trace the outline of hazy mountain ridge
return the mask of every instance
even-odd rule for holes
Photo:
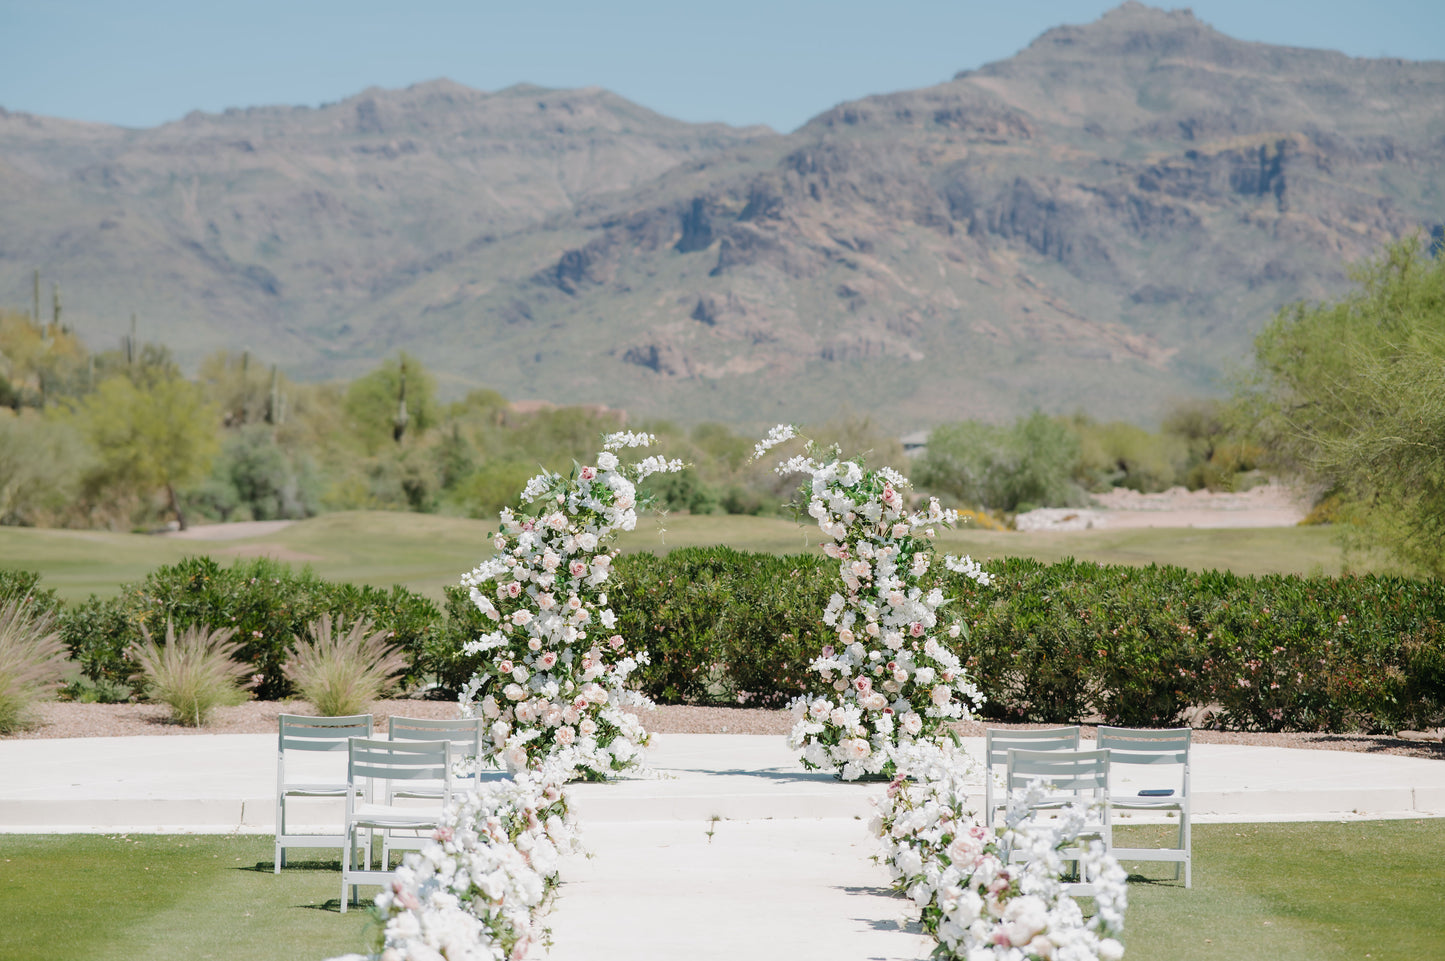
[[[66,136],[78,144],[71,177],[45,181],[24,165],[43,148],[15,149],[17,115],[0,116],[0,191],[29,176],[32,210],[75,217],[64,262],[100,278],[126,230],[141,235],[162,258],[125,267],[152,287],[150,305],[179,287],[222,325],[186,328],[196,350],[249,336],[252,349],[285,358],[297,373],[352,373],[402,345],[460,383],[487,384],[513,396],[600,402],[688,419],[819,419],[847,404],[901,424],[1013,413],[1035,405],[1147,419],[1164,397],[1205,389],[1279,304],[1342,290],[1342,266],[1406,231],[1445,222],[1445,64],[1371,60],[1232,40],[1187,15],[1126,4],[1091,25],[1051,29],[1018,55],[931,87],[839,104],[790,135],[670,122],[602,91],[473,91],[444,81],[393,92],[369,91],[322,109],[270,108],[198,116],[138,134],[55,122],[49,152]],[[5,215],[0,261],[18,273],[63,243],[15,244],[14,217]],[[254,188],[208,197],[217,167],[243,171],[225,182],[285,181],[289,194]]]
[[[443,79],[397,91],[371,90],[323,107],[265,107],[196,114],[151,130],[131,130],[12,114],[0,115],[0,194],[10,215],[0,214],[14,303],[26,266],[40,266],[70,289],[72,306],[121,317],[134,309],[191,356],[241,332],[260,353],[313,359],[327,324],[343,323],[347,310],[484,238],[522,229],[591,196],[650,179],[684,158],[772,132],[688,124],[663,117],[603,90],[557,91],[522,85],[489,95]],[[122,246],[146,251],[152,265],[115,265]]]

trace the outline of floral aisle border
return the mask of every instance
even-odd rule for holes
[[[560,857],[579,850],[578,833],[561,786],[568,774],[564,766],[548,765],[538,772],[523,772],[458,796],[448,808],[431,841],[419,852],[407,853],[390,882],[375,898],[375,912],[384,925],[380,955],[348,955],[331,961],[520,961],[536,943],[546,943],[547,932],[539,922],[558,890]]]
[[[1126,874],[1098,840],[1078,843],[1089,809],[1082,803],[1055,810],[1053,818],[1042,819],[1035,807],[1045,796],[1045,786],[1037,782],[1011,801],[1003,826],[997,831],[980,824],[965,807],[965,786],[975,783],[980,766],[965,754],[924,744],[900,750],[896,759],[900,775],[890,785],[869,828],[883,846],[879,860],[891,871],[893,887],[916,905],[922,928],[938,942],[933,957],[945,961],[1119,961],[1125,951],[1120,940],[1127,901]],[[1087,920],[1062,882],[1066,849],[1078,850],[1082,879],[1093,885],[1097,913]]]
[[[523,511],[502,511],[501,528],[494,536],[495,555],[461,578],[474,604],[495,628],[464,646],[464,654],[485,654],[484,662],[460,695],[462,713],[489,719],[483,750],[514,772],[552,761],[587,779],[599,780],[640,764],[639,748],[646,743],[646,732],[624,708],[652,705],[642,694],[626,689],[627,678],[638,665],[647,663],[647,651],[614,631],[617,620],[604,591],[616,552],[609,544],[616,532],[635,529],[639,504],[636,483],[653,474],[683,470],[683,462],[654,456],[624,466],[616,452],[652,445],[656,438],[646,433],[622,432],[608,435],[594,465],[575,465],[570,477],[547,471],[531,478],[522,494]]]
[[[957,638],[968,626],[959,620],[944,627],[938,611],[949,601],[939,588],[924,589],[935,556],[932,539],[938,527],[955,527],[960,515],[931,498],[925,511],[907,509],[908,478],[889,468],[868,469],[859,461],[842,459],[839,447],[821,448],[809,440],[806,452],[778,464],[779,475],[806,474],[807,511],[827,538],[822,551],[838,561],[842,593],[833,593],[823,618],[836,632],[838,645],[827,645],[811,666],[821,683],[797,704],[804,712],[790,735],[790,747],[801,752],[807,769],[833,768],[843,780],[894,773],[893,748],[915,742],[951,742],[950,721],[967,720],[984,699],[942,636]],[[991,577],[968,557],[944,556],[945,566],[986,586]],[[777,445],[799,436],[793,425],[778,425],[755,448],[755,460]]]

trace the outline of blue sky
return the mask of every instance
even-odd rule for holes
[[[765,123],[783,132],[841,101],[944,81],[958,70],[1009,57],[1050,26],[1091,21],[1116,3],[1087,0],[873,0],[692,0],[557,0],[501,4],[482,0],[412,0],[406,3],[369,0],[129,0],[0,0],[0,107],[34,113],[133,126],[154,126],[191,111],[277,103],[314,105],[341,99],[370,86],[399,87],[442,76],[489,91],[523,81],[554,87],[602,86],[667,115],[690,121]],[[1445,60],[1445,0],[1195,0],[1195,16],[1239,39],[1341,50],[1352,55]]]

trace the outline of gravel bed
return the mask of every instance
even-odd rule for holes
[[[37,726],[10,737],[23,738],[50,738],[214,734],[275,733],[278,713],[312,714],[314,710],[304,701],[271,702],[253,701],[239,706],[218,708],[211,724],[199,729],[172,723],[165,706],[150,704],[97,704],[50,702],[37,705]],[[1445,728],[1422,732],[1403,732],[1398,735],[1291,733],[1275,734],[1195,730],[1195,742],[1382,753],[1445,760]],[[647,729],[661,733],[709,733],[785,735],[793,725],[790,711],[751,708],[663,705],[640,716]],[[387,717],[394,716],[444,718],[457,716],[454,702],[418,700],[383,700],[372,706],[378,729],[384,730]],[[986,727],[1041,727],[1046,725],[1009,725],[993,722],[968,722],[957,726],[963,736],[982,736]],[[1085,737],[1093,736],[1093,727],[1084,726]]]

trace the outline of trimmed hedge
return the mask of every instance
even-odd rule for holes
[[[985,565],[997,580],[989,589],[940,569],[939,582],[972,628],[958,648],[987,698],[984,717],[1014,721],[1071,722],[1093,718],[1124,725],[1163,726],[1207,718],[1212,726],[1242,730],[1389,731],[1445,723],[1445,583],[1390,577],[1243,577],[1224,572],[1009,559]],[[618,557],[609,593],[621,634],[649,649],[652,660],[634,675],[643,691],[659,703],[784,704],[808,687],[808,665],[830,638],[821,616],[836,583],[836,563],[818,554],[779,556],[712,547]],[[125,652],[139,637],[139,624],[234,626],[248,639],[245,653],[262,676],[257,696],[275,698],[289,691],[280,670],[286,644],[321,612],[369,616],[407,652],[411,682],[432,681],[439,696],[455,696],[478,666],[460,647],[488,629],[460,586],[447,589],[443,610],[398,586],[388,591],[328,582],[265,559],[223,568],[206,557],[163,568],[111,600],[92,599],[63,613],[61,629],[74,657],[92,682],[125,685],[134,667]],[[34,574],[0,574],[0,592],[55,602],[53,592],[36,591]]]
[[[293,636],[303,636],[308,623],[323,613],[345,616],[348,622],[363,616],[392,634],[392,643],[408,655],[407,681],[414,682],[432,671],[425,661],[428,638],[440,628],[441,617],[434,603],[397,585],[388,591],[379,588],[323,581],[307,568],[297,573],[287,565],[267,559],[239,562],[226,569],[209,557],[193,557],[153,571],[142,584],[123,586],[118,597],[103,599],[94,597],[64,612],[61,621],[62,636],[85,677],[96,684],[124,689],[138,668],[129,651],[141,640],[140,627],[144,624],[154,637],[163,637],[167,620],[173,620],[179,629],[195,623],[213,629],[233,627],[244,644],[240,654],[261,678],[253,690],[259,699],[277,699],[291,692],[281,669]]]
[[[1048,565],[1024,558],[989,562],[996,585],[983,589],[965,577],[940,570],[939,582],[972,627],[958,648],[986,697],[985,718],[1066,724],[1092,718],[1129,726],[1164,726],[1207,719],[1212,726],[1241,730],[1390,731],[1445,722],[1445,584],[1392,577],[1249,577],[1171,567],[1106,566],[1070,560]],[[822,625],[822,612],[835,585],[837,563],[819,555],[758,555],[719,547],[619,557],[610,594],[624,636],[644,642],[652,661],[635,674],[643,691],[660,703],[783,704],[807,689],[807,666],[831,636]],[[443,647],[454,649],[484,629],[463,591],[451,590]],[[458,660],[441,685],[451,691],[466,681],[475,666]]]

